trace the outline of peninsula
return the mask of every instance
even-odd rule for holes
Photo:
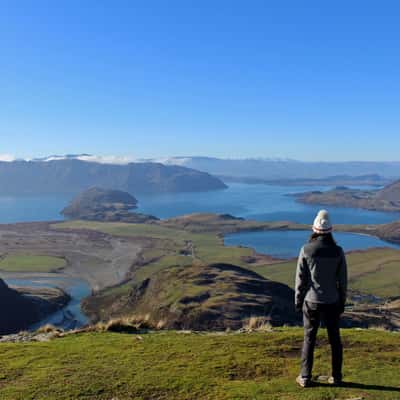
[[[351,189],[345,186],[339,186],[333,189],[326,191],[313,191],[295,194],[290,196],[294,196],[298,202],[309,204],[317,204],[334,206],[358,208],[377,211],[397,212],[400,211],[400,179],[390,184],[379,190],[367,190]]]

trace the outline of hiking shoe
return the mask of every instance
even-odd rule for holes
[[[342,379],[340,378],[336,378],[332,376],[328,378],[328,383],[334,385],[340,385],[342,383]]]
[[[310,385],[310,380],[306,378],[301,377],[303,376],[298,376],[296,379],[296,383],[301,387],[306,388],[304,387],[309,387]]]

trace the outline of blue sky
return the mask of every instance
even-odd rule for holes
[[[138,157],[154,157],[180,155],[204,155],[222,157],[287,157],[305,160],[399,160],[400,96],[400,3],[396,1],[270,1],[266,0],[132,1],[0,1],[0,154],[28,157],[59,153],[81,153],[127,155]]]

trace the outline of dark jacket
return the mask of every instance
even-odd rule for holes
[[[304,300],[314,303],[331,304],[339,302],[344,305],[346,300],[347,284],[347,268],[345,255],[341,247],[327,240],[321,236],[302,247],[298,260],[295,284],[295,305],[297,309],[301,309]]]

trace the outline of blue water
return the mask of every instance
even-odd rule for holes
[[[80,279],[59,277],[47,277],[41,278],[24,279],[20,278],[10,279],[5,279],[5,282],[9,285],[20,286],[43,287],[62,287],[71,297],[70,302],[62,309],[52,314],[43,320],[31,326],[29,330],[34,330],[43,325],[49,324],[66,329],[74,329],[82,326],[88,323],[88,319],[81,310],[81,302],[83,299],[91,294],[91,289],[87,282]]]
[[[64,219],[60,212],[69,202],[72,196],[62,195],[25,196],[0,196],[0,223],[30,222],[31,221],[51,221]]]
[[[198,212],[226,213],[241,217],[263,221],[288,221],[311,224],[317,212],[321,207],[317,205],[308,205],[297,203],[293,197],[287,196],[288,193],[296,193],[313,190],[326,190],[331,187],[283,186],[253,185],[233,183],[226,190],[198,193],[189,193],[167,194],[152,196],[136,196],[139,201],[139,212],[150,214],[163,218],[168,218],[180,215]],[[369,224],[389,222],[400,219],[400,213],[387,213],[339,207],[328,207],[334,223]]]
[[[245,232],[226,235],[224,241],[227,246],[236,246],[240,245],[254,248],[257,252],[270,255],[279,258],[291,258],[297,256],[300,249],[308,239],[310,235],[310,231],[262,231],[258,232]],[[363,235],[338,232],[333,234],[336,241],[346,252],[351,250],[362,249],[373,247],[390,247],[399,249],[400,246],[386,242],[374,237]]]
[[[139,207],[137,211],[154,215],[160,218],[169,218],[185,214],[201,212],[226,213],[241,217],[263,221],[289,220],[295,222],[311,224],[316,213],[321,207],[317,205],[308,205],[297,203],[294,198],[286,195],[290,193],[295,193],[313,190],[325,190],[331,187],[285,186],[253,185],[233,183],[225,190],[197,193],[183,193],[152,195],[138,195],[132,193],[139,201]],[[34,221],[55,220],[63,219],[59,212],[69,203],[71,195],[46,195],[44,196],[0,196],[0,223],[8,223]],[[334,223],[364,223],[368,224],[389,222],[400,219],[400,213],[387,213],[338,207],[329,207]]]

